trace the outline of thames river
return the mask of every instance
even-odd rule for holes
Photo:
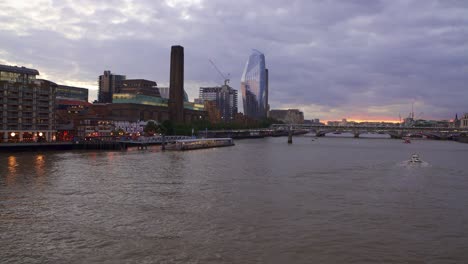
[[[295,136],[293,145],[288,145],[285,137],[236,141],[235,147],[177,152],[160,152],[157,147],[147,150],[132,149],[122,152],[89,152],[0,153],[0,263],[468,263],[468,144],[445,141],[414,140],[411,145],[389,139],[315,138]],[[421,165],[408,165],[404,162],[417,152],[425,163]]]

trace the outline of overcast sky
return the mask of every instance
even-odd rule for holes
[[[270,75],[270,88],[269,97],[271,108],[298,108],[304,111],[306,118],[376,120],[398,120],[398,116],[407,117],[414,102],[416,116],[428,119],[452,119],[456,113],[468,112],[468,0],[390,0],[386,1],[370,0],[305,0],[301,1],[257,0],[144,0],[140,1],[122,0],[36,0],[0,0],[0,63],[37,68],[43,77],[58,83],[90,88],[91,100],[96,98],[97,78],[105,69],[132,78],[143,78],[154,80],[161,86],[168,86],[170,53],[170,45],[182,45],[185,49],[185,88],[191,100],[198,96],[198,87],[221,84],[223,80],[207,60],[212,59],[223,72],[230,74],[232,87],[239,90],[242,71],[252,48],[264,52]]]

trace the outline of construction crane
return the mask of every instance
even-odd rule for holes
[[[224,80],[224,84],[227,85],[230,81],[229,77],[229,73],[228,72],[228,77],[225,76],[219,69],[214,62],[210,59],[209,60],[209,61],[211,64]]]

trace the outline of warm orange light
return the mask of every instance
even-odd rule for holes
[[[359,122],[357,123],[366,122],[379,122],[396,123],[400,123],[400,121],[399,120],[389,119],[370,119],[354,118],[345,119],[348,121],[346,122]],[[320,120],[320,122],[325,123],[325,124],[330,121],[337,121],[341,122],[343,118],[336,119],[324,120]]]
[[[393,123],[397,123],[401,122],[399,120],[385,119],[371,120],[373,119],[351,119],[346,121],[359,122],[382,122]]]
[[[8,159],[8,167],[10,171],[11,172],[15,172],[16,170],[16,166],[18,166],[16,159],[16,157],[14,156],[9,156]]]
[[[17,168],[18,164],[15,156],[9,156],[8,159],[8,169],[9,173],[6,176],[6,183],[7,185],[14,184],[16,179],[17,173]]]

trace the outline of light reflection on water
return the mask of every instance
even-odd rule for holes
[[[14,183],[16,176],[16,172],[18,164],[15,156],[9,156],[8,159],[8,173],[5,180],[7,185]]]
[[[468,227],[468,183],[467,144],[438,141],[420,141],[405,145],[396,140],[367,139],[295,137],[293,145],[288,145],[285,138],[277,138],[237,141],[234,147],[183,152],[162,152],[155,148],[143,151],[134,149],[126,152],[64,152],[0,154],[0,219],[0,254],[3,263],[159,263],[163,262],[190,263],[391,263],[411,262],[464,263],[468,256]],[[430,166],[413,167],[399,166],[414,153],[418,153]]]

